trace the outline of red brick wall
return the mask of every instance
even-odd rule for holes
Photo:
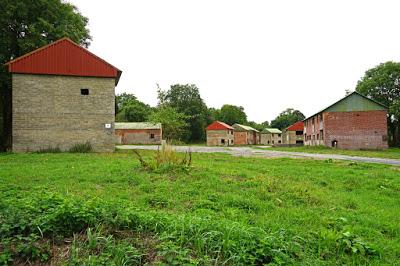
[[[324,131],[324,142],[326,146],[331,146],[333,140],[338,140],[338,148],[347,149],[383,149],[388,148],[387,137],[387,111],[356,111],[354,112],[327,112],[323,113]]]
[[[243,131],[244,132],[238,131],[234,131],[234,144],[237,145],[245,145],[249,144],[247,142],[247,132]]]

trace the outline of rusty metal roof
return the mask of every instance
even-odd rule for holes
[[[237,123],[232,126],[236,131],[251,131],[260,132],[256,129],[252,128],[252,127],[240,124],[237,124]]]
[[[115,78],[115,84],[117,85],[122,72],[122,71],[107,62],[74,42],[68,38],[63,38],[17,58],[5,64],[8,68],[8,72],[15,73],[38,74],[58,75],[77,76],[102,77],[106,77]]]
[[[282,132],[282,131],[276,128],[266,128],[260,133],[269,134],[275,133],[277,134],[281,134]]]
[[[215,121],[207,127],[206,130],[233,130],[233,127],[232,127],[225,123],[220,121]]]
[[[304,129],[304,123],[303,121],[299,121],[286,128],[287,131],[303,131]]]

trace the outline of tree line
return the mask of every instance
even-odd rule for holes
[[[248,121],[247,116],[243,107],[234,105],[226,104],[219,109],[207,107],[199,92],[199,88],[193,84],[174,84],[167,90],[158,89],[158,103],[156,107],[153,107],[140,101],[134,94],[123,93],[116,96],[116,122],[158,122],[163,124],[163,129],[164,137],[168,139],[179,140],[185,142],[199,142],[205,140],[205,130],[206,126],[216,120],[222,121],[231,125],[237,123],[251,126],[260,131],[268,127],[274,127],[283,129],[296,122],[305,119],[304,115],[300,111],[289,108],[280,113],[271,123],[267,121],[261,123],[257,123],[253,121]]]

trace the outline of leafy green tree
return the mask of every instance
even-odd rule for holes
[[[383,63],[371,69],[367,70],[365,74],[358,82],[356,87],[356,91],[373,99],[389,107],[388,113],[389,111],[388,123],[390,140],[390,144],[394,146],[400,146],[400,63],[389,61],[390,62]]]
[[[200,141],[205,139],[205,128],[209,119],[209,112],[207,107],[200,95],[199,90],[194,84],[188,84],[184,85],[178,84],[174,84],[176,85],[171,85],[170,89],[166,91],[158,90],[159,106],[169,106],[186,115],[188,120],[187,121],[189,125],[189,133],[185,141]]]
[[[247,116],[242,106],[238,106],[226,104],[221,107],[217,119],[230,125],[236,124],[234,123],[245,124],[247,121]]]
[[[258,130],[261,131],[266,128],[263,124],[260,124],[253,121],[249,121],[245,124],[252,127],[253,127],[253,128]]]
[[[135,95],[126,93],[121,94],[116,96],[116,121],[121,122],[142,122],[147,120],[149,116],[153,109],[148,105],[138,100]]]
[[[275,119],[271,121],[271,125],[269,125],[273,128],[284,129],[289,126],[296,122],[303,120],[305,117],[303,113],[298,110],[295,110],[291,108],[287,108],[287,109],[280,113]]]
[[[175,108],[168,106],[159,106],[149,117],[149,121],[162,124],[163,132],[163,138],[170,140],[180,140],[185,139],[188,133],[189,124],[186,122],[189,117],[183,113],[179,112]]]
[[[76,7],[69,3],[59,0],[42,0],[38,1],[26,0],[1,0],[0,7],[0,109],[0,123],[0,151],[10,146],[11,142],[11,78],[4,64],[9,61],[42,46],[64,37],[68,37],[74,41],[86,47],[90,44],[91,37],[87,28],[88,19],[80,14]]]

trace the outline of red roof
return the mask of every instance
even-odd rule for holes
[[[303,131],[304,129],[304,123],[303,121],[299,121],[290,126],[285,130],[289,131]]]
[[[223,122],[217,121],[214,122],[207,127],[206,130],[233,130],[233,127],[232,127],[227,124]]]
[[[8,71],[12,73],[44,74],[53,75],[82,76],[97,77],[110,77],[115,78],[115,84],[117,85],[122,71],[85,49],[68,38],[63,38],[17,58],[5,64],[8,66]]]

